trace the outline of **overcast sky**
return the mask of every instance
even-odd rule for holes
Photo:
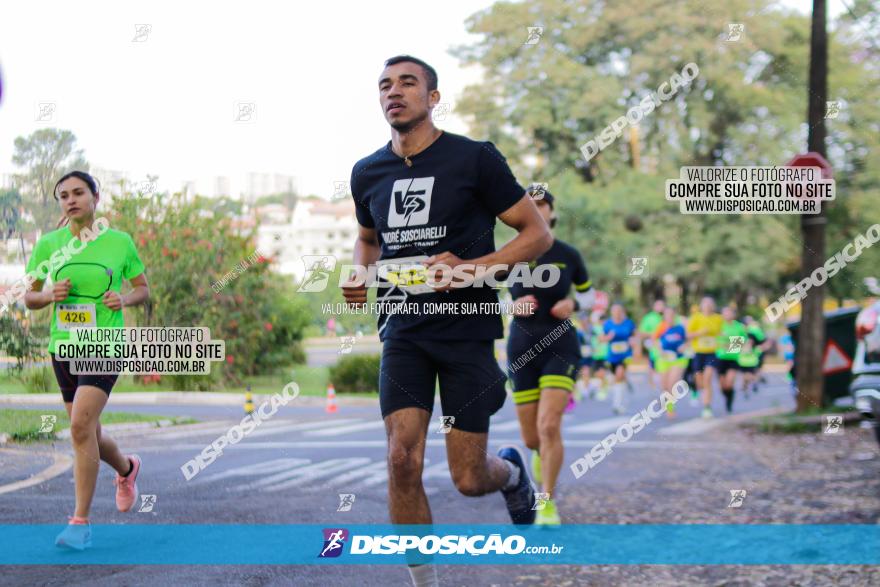
[[[478,68],[461,69],[447,49],[479,39],[465,32],[464,19],[492,4],[489,0],[409,1],[397,4],[385,2],[279,2],[257,1],[229,3],[180,1],[71,3],[58,1],[28,2],[6,6],[0,25],[0,69],[3,75],[3,96],[0,105],[0,173],[10,173],[14,138],[47,126],[73,130],[91,165],[128,172],[135,181],[151,173],[160,175],[160,186],[178,189],[181,181],[196,178],[200,192],[208,191],[213,176],[240,177],[251,171],[296,175],[300,191],[330,197],[336,181],[348,179],[353,163],[389,140],[389,131],[378,105],[377,79],[385,58],[407,52],[430,62],[439,72],[441,93],[453,110],[440,127],[456,133],[467,130],[455,112],[455,100],[465,85],[480,81]],[[255,104],[254,122],[234,121],[237,102]],[[55,103],[52,122],[36,122],[37,103]],[[785,4],[807,12],[812,3],[807,0],[786,0]],[[831,16],[843,9],[839,0],[831,0]],[[136,23],[150,26],[138,34]]]

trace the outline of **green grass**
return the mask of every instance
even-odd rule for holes
[[[46,410],[0,409],[0,433],[10,434],[11,439],[18,441],[45,440],[54,438],[54,432],[69,428],[70,424],[69,418],[65,410]],[[119,412],[107,412],[101,415],[101,424],[109,424],[143,422],[157,422],[161,420],[170,420],[175,424],[183,424],[195,422],[192,418],[169,417],[160,415]],[[47,433],[39,432],[42,422],[42,415],[54,415],[57,419],[53,427],[53,432]]]
[[[251,391],[256,394],[272,394],[280,392],[287,383],[294,381],[299,385],[302,396],[325,396],[329,375],[329,368],[325,366],[316,367],[303,365],[298,365],[275,374],[244,377],[245,385],[236,386],[227,383],[225,388],[218,388],[211,391],[237,393],[243,393],[247,384],[251,384]],[[189,391],[172,389],[169,378],[163,378],[160,382],[143,385],[135,382],[131,376],[123,375],[118,380],[113,389],[113,393],[174,391]],[[0,393],[28,393],[19,379],[4,374],[0,376]],[[337,395],[341,397],[378,397],[378,392]],[[59,393],[54,384],[51,393]]]
[[[770,416],[762,417],[754,426],[759,432],[771,434],[790,434],[813,433],[821,432],[824,424],[821,420],[810,421],[826,414],[844,413],[854,411],[853,407],[835,406],[831,405],[825,408],[811,408],[801,413],[793,412],[776,416]]]

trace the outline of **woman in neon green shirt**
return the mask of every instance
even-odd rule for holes
[[[91,546],[91,533],[88,518],[97,480],[100,458],[116,470],[117,506],[120,511],[130,511],[137,498],[136,480],[140,467],[140,459],[135,455],[123,455],[113,440],[101,432],[100,417],[118,375],[88,375],[71,373],[70,362],[55,360],[56,344],[69,339],[70,329],[76,327],[124,327],[122,307],[140,304],[150,298],[144,268],[129,234],[107,228],[106,219],[95,219],[95,211],[100,197],[96,182],[88,173],[73,171],[60,179],[55,187],[55,198],[60,204],[63,216],[60,228],[41,237],[35,246],[27,266],[28,275],[34,277],[24,303],[33,311],[52,305],[53,315],[49,348],[54,370],[71,423],[71,439],[75,453],[74,471],[76,506],[67,528],[56,538],[56,545],[81,550]],[[121,295],[122,278],[130,281],[134,291]],[[43,291],[43,283],[51,275],[53,283],[51,290]]]
[[[722,310],[723,323],[718,338],[716,353],[718,361],[719,384],[725,400],[725,406],[727,413],[731,413],[734,399],[734,390],[737,373],[740,369],[738,361],[742,348],[748,336],[745,326],[737,320],[735,310],[730,306],[725,306]]]

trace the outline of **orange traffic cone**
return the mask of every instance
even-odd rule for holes
[[[327,388],[326,403],[325,411],[328,413],[335,413],[339,410],[336,402],[336,394],[335,389],[332,383],[330,383]]]

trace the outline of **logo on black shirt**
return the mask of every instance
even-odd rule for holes
[[[427,224],[429,219],[431,196],[435,177],[404,179],[396,180],[393,185],[388,220],[388,227],[417,226]]]

